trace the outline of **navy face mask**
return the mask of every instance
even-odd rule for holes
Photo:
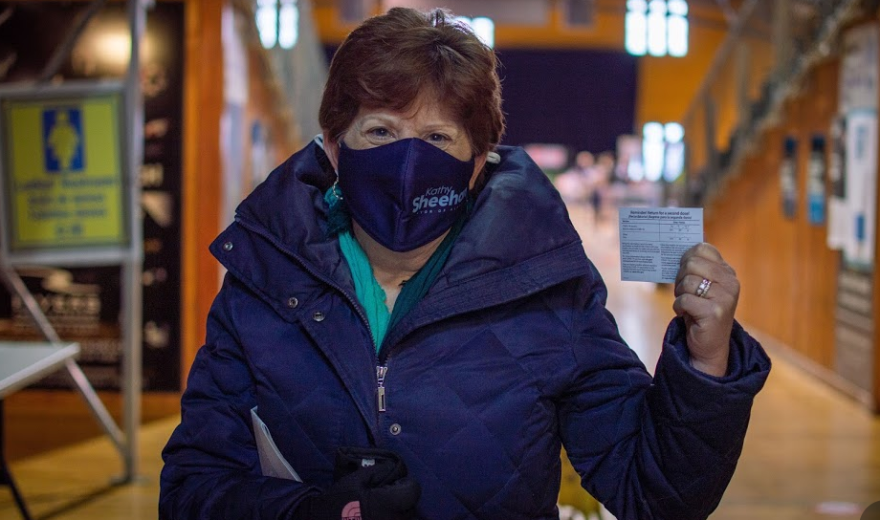
[[[469,182],[474,170],[474,159],[461,161],[433,145],[417,138],[399,140],[387,145],[360,150],[353,150],[340,141],[338,182],[352,217],[372,238],[385,247],[397,252],[409,251],[431,242],[449,229],[466,209]]]

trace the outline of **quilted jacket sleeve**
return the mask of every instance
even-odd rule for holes
[[[186,390],[183,395],[181,423],[173,433],[162,454],[165,464],[161,474],[159,517],[163,520],[206,519],[275,519],[288,518],[295,505],[310,491],[309,487],[294,481],[262,476],[249,410],[256,405],[248,367],[230,324],[227,302],[231,292],[238,290],[228,275],[227,280],[214,303],[208,319],[207,342],[199,351],[191,369]]]
[[[770,361],[758,343],[736,323],[731,337],[731,354],[728,374],[723,379],[705,375],[690,367],[683,320],[675,318],[669,326],[653,380],[635,355],[620,338],[615,321],[605,308],[606,288],[594,268],[592,276],[584,285],[586,306],[578,317],[573,344],[573,368],[570,385],[559,406],[560,432],[570,460],[581,476],[584,487],[599,500],[620,520],[704,520],[717,506],[733,474],[743,444],[754,396],[761,389],[770,369]]]

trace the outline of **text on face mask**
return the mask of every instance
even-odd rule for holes
[[[413,199],[413,213],[417,213],[425,209],[434,208],[449,208],[457,206],[462,203],[467,195],[467,188],[463,189],[460,193],[456,193],[453,188],[445,185],[444,187],[430,188],[424,194]]]

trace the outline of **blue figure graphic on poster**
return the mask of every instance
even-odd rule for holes
[[[58,173],[79,172],[84,170],[82,111],[77,108],[52,108],[44,110],[42,114],[43,132],[44,162],[46,173]]]

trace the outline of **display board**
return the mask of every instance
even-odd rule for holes
[[[126,204],[126,184],[123,172],[124,146],[123,96],[121,83],[84,82],[76,85],[48,86],[36,89],[24,87],[0,87],[0,212],[4,217],[0,226],[0,251],[7,264],[46,264],[70,262],[85,264],[119,262],[125,255],[129,244],[127,225],[130,208]]]

